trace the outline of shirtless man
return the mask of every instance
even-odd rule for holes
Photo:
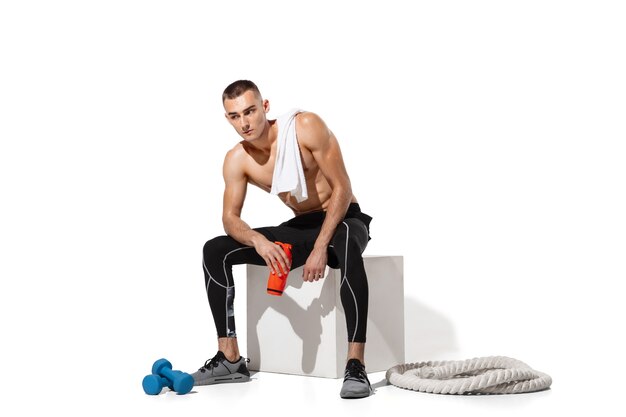
[[[310,282],[323,278],[326,266],[341,269],[340,298],[345,311],[349,347],[344,381],[340,394],[342,398],[359,398],[368,396],[373,392],[364,367],[364,354],[368,300],[368,285],[363,263],[362,254],[369,240],[369,224],[371,217],[362,212],[353,194],[337,140],[319,116],[310,112],[298,112],[295,117],[296,136],[300,151],[308,198],[300,201],[288,191],[277,194],[296,216],[278,226],[252,229],[240,217],[245,198],[248,182],[268,192],[271,190],[277,149],[278,123],[265,117],[270,108],[268,100],[263,99],[256,85],[250,81],[240,80],[228,85],[222,96],[227,119],[243,140],[236,144],[226,155],[223,168],[225,185],[222,220],[226,235],[209,240],[203,247],[203,265],[207,295],[218,334],[218,353],[193,375],[196,386],[225,382],[240,382],[250,380],[245,358],[241,357],[236,338],[233,302],[235,293],[231,265],[240,264],[267,265],[269,269],[280,274],[280,269],[295,268],[304,265],[302,280]],[[292,263],[288,258],[276,241],[292,244]]]

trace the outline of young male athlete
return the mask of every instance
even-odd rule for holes
[[[284,134],[288,127],[266,117],[270,109],[269,100],[264,100],[255,84],[247,80],[238,80],[224,90],[222,97],[226,118],[242,138],[226,155],[223,167],[225,185],[222,220],[226,235],[209,240],[203,247],[203,264],[206,290],[218,337],[218,353],[193,374],[195,385],[248,381],[250,375],[244,358],[240,356],[236,337],[233,304],[235,294],[232,265],[241,264],[267,265],[272,272],[295,268],[304,265],[302,280],[310,282],[323,278],[326,265],[341,270],[340,296],[345,312],[349,346],[344,380],[340,394],[344,398],[359,398],[368,396],[373,392],[364,367],[364,354],[368,308],[368,287],[362,254],[369,240],[369,225],[371,217],[362,212],[352,191],[337,139],[319,116],[311,112],[295,111],[292,116],[295,126],[295,145],[291,149],[296,157],[294,173],[281,165],[282,175],[298,175],[298,165],[303,183],[298,190],[278,192],[272,189],[276,164],[283,164],[289,146],[283,143],[284,149],[277,149],[279,134]],[[295,217],[275,227],[251,228],[240,218],[248,182],[276,195],[294,212]],[[292,244],[292,263],[288,258],[276,241]],[[276,152],[282,152],[279,159]]]

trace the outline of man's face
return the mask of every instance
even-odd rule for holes
[[[269,102],[260,98],[252,91],[247,91],[235,99],[227,99],[224,101],[225,115],[229,122],[243,139],[249,142],[258,139],[265,131],[267,119],[266,114],[269,110]]]

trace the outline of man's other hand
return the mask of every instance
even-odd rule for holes
[[[327,261],[327,250],[324,248],[314,248],[310,254],[304,266],[303,271],[303,280],[310,282],[317,281],[324,277]]]

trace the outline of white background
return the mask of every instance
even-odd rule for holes
[[[68,414],[108,415],[117,412],[145,415],[240,410],[319,414],[338,407],[375,414],[401,406],[428,413],[552,415],[558,412],[622,410],[624,292],[618,286],[626,277],[625,117],[626,113],[626,13],[622,1],[461,1],[407,2],[389,1],[240,1],[236,2],[144,1],[7,1],[0,4],[0,252],[3,380],[2,405],[18,416],[54,410]],[[367,253],[405,256],[406,336],[407,362],[498,355],[513,356],[554,377],[552,390],[531,395],[481,398],[439,397],[380,386],[375,396],[357,403],[338,400],[339,380],[264,375],[242,388],[206,387],[194,395],[147,397],[139,383],[156,358],[167,356],[179,370],[193,371],[216,351],[214,328],[203,288],[201,249],[206,240],[221,233],[222,156],[240,139],[224,119],[220,95],[227,84],[241,77],[255,81],[271,104],[271,118],[295,106],[319,113],[338,137],[361,209],[374,217]],[[243,215],[252,227],[276,224],[292,215],[276,198],[250,188]],[[236,270],[238,333],[245,336],[245,278]]]

